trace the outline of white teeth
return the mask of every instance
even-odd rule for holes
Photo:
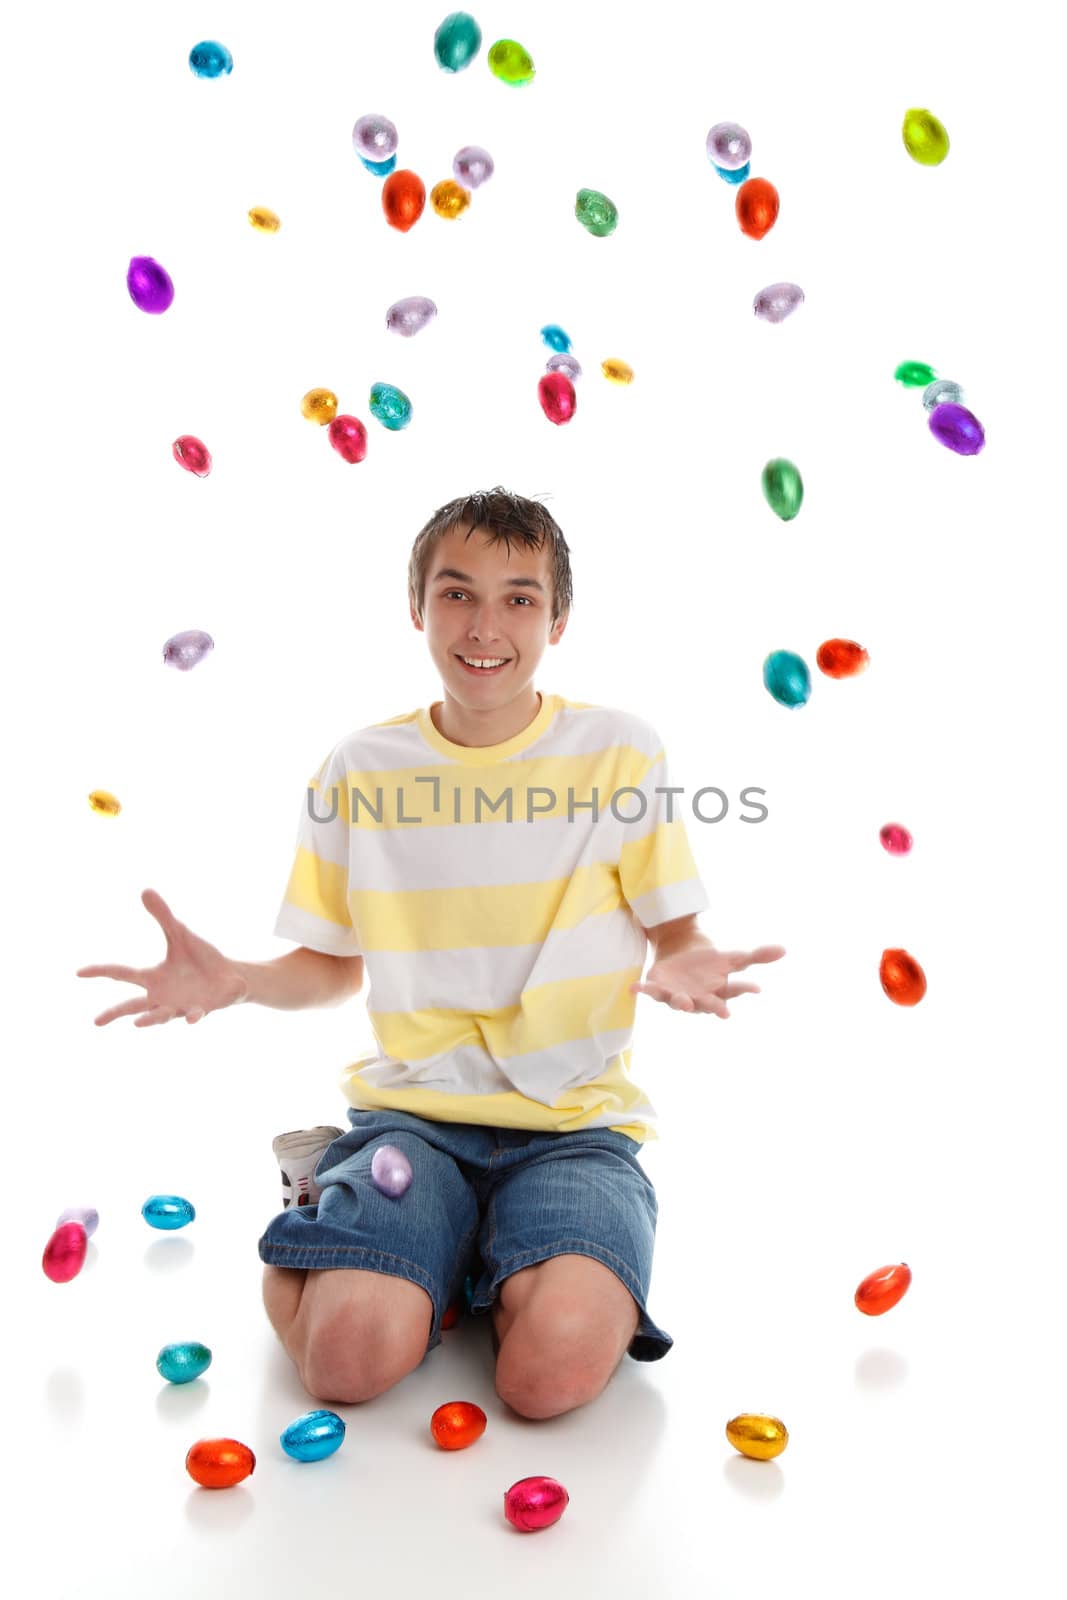
[[[479,659],[462,657],[465,663],[474,667],[487,668],[495,667],[504,663],[506,658],[487,658]]]

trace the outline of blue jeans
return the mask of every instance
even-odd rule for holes
[[[628,1352],[635,1361],[658,1360],[671,1348],[674,1341],[651,1320],[646,1310],[658,1209],[654,1186],[635,1156],[640,1143],[609,1129],[544,1134],[469,1124],[431,1121],[406,1112],[349,1109],[350,1130],[327,1147],[313,1175],[324,1191],[317,1206],[286,1209],[272,1219],[258,1245],[261,1260],[275,1266],[304,1269],[360,1268],[401,1277],[424,1288],[434,1303],[427,1353],[440,1343],[441,1316],[460,1295],[467,1275],[473,1276],[472,1314],[488,1313],[503,1280],[519,1270],[560,1254],[586,1254],[612,1270],[636,1300],[641,1318]],[[377,1144],[398,1146],[412,1165],[413,1182],[399,1199],[383,1195],[371,1180],[371,1161]]]

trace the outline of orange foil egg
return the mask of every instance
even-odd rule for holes
[[[864,647],[854,641],[842,639],[831,639],[820,645],[816,655],[817,666],[825,674],[836,679],[854,676],[865,670],[869,663],[868,653]]]
[[[923,999],[927,989],[927,982],[923,970],[916,960],[904,949],[894,948],[883,951],[879,974],[882,987],[888,998],[896,1004],[904,1006],[913,1006]]]
[[[779,210],[779,198],[777,190],[768,180],[761,178],[750,178],[739,187],[735,203],[735,212],[742,232],[751,238],[762,239],[775,223]]]
[[[255,1466],[255,1457],[251,1449],[238,1441],[228,1438],[210,1438],[197,1441],[187,1453],[185,1465],[191,1477],[201,1486],[207,1488],[225,1488],[233,1486],[252,1474]]]
[[[912,1272],[905,1263],[880,1268],[866,1277],[855,1292],[855,1304],[860,1311],[871,1316],[881,1315],[896,1305],[906,1292],[912,1282]]]
[[[443,1404],[434,1412],[430,1422],[431,1431],[435,1440],[441,1448],[448,1450],[464,1449],[478,1440],[486,1430],[487,1420],[485,1412],[474,1403],[455,1401]]]
[[[442,1330],[447,1330],[452,1328],[458,1323],[460,1314],[460,1306],[458,1301],[454,1301],[446,1310],[442,1316],[441,1325]]]
[[[407,232],[419,219],[424,209],[426,198],[425,185],[416,173],[408,169],[398,169],[386,178],[382,190],[382,205],[388,224],[402,232]]]

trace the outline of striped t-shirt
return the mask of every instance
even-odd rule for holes
[[[629,1072],[636,998],[627,987],[642,976],[649,927],[708,908],[689,844],[659,738],[650,725],[631,713],[543,694],[539,713],[521,733],[496,746],[466,747],[445,739],[424,708],[351,733],[335,747],[310,782],[301,815],[296,854],[274,933],[319,952],[364,958],[368,1013],[377,1047],[345,1067],[341,1082],[349,1103],[359,1108],[404,1110],[426,1119],[553,1132],[605,1127],[642,1142],[656,1138],[655,1109]]]

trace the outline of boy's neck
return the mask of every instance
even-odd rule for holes
[[[435,703],[430,708],[430,717],[437,731],[450,742],[465,747],[480,747],[501,744],[523,732],[538,716],[543,702],[541,694],[530,686],[528,693],[519,699],[504,706],[480,711],[464,706],[451,697],[446,687],[444,701]]]

